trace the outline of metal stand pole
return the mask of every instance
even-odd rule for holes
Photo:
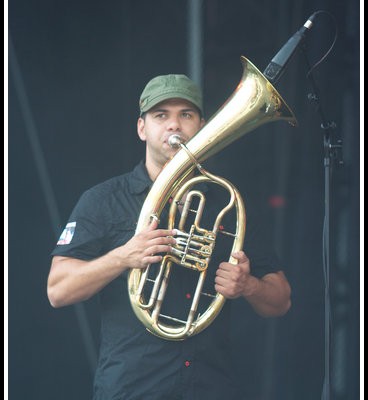
[[[312,86],[313,93],[308,94],[308,99],[317,105],[317,111],[321,118],[321,127],[323,130],[324,160],[324,210],[323,249],[323,261],[325,285],[324,307],[325,315],[324,319],[325,337],[324,385],[321,400],[330,400],[330,350],[331,328],[330,282],[330,198],[331,180],[333,161],[338,158],[338,163],[342,165],[341,152],[342,145],[340,140],[337,144],[333,144],[331,138],[332,132],[336,127],[335,122],[326,120],[321,105],[319,92],[315,81],[311,72],[307,74]],[[303,51],[308,67],[310,72],[310,65],[304,47]]]

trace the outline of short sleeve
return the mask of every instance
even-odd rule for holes
[[[269,273],[273,273],[281,270],[280,261],[278,256],[273,246],[269,231],[266,229],[264,224],[257,214],[250,215],[249,212],[247,220],[247,232],[245,236],[244,247],[244,251],[249,259],[251,266],[251,273],[258,278],[260,278]]]
[[[54,249],[51,254],[53,256],[63,256],[76,258],[85,260],[89,260],[100,256],[104,243],[104,235],[106,223],[102,213],[102,204],[103,200],[98,192],[89,190],[84,193],[79,200],[73,210],[60,236]]]

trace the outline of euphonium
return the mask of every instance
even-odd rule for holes
[[[222,233],[230,235],[233,239],[231,252],[242,250],[246,226],[246,215],[243,201],[238,191],[229,181],[211,174],[202,167],[200,163],[217,153],[225,147],[247,133],[266,123],[283,119],[296,126],[296,120],[293,113],[276,90],[258,69],[246,57],[241,57],[243,68],[242,78],[232,95],[193,138],[184,145],[174,134],[171,145],[182,147],[165,166],[151,188],[142,207],[136,229],[136,233],[147,227],[153,218],[159,219],[166,204],[171,199],[168,221],[168,229],[177,229],[177,243],[170,252],[165,255],[154,277],[150,279],[150,266],[144,269],[132,269],[129,274],[128,289],[133,310],[139,319],[152,334],[168,340],[183,340],[190,336],[197,334],[211,324],[223,307],[226,298],[218,293],[212,296],[208,308],[200,315],[197,310],[200,297],[209,294],[201,292],[217,238]],[[177,268],[182,267],[190,269],[199,276],[187,320],[161,314],[161,310],[172,267]],[[204,229],[200,225],[205,199],[202,192],[190,189],[199,182],[211,182],[219,185],[229,191],[229,202],[220,212],[211,229]],[[235,209],[237,219],[235,233],[221,232],[222,217],[231,209]],[[178,206],[185,193],[186,197],[177,227],[175,226]],[[188,213],[195,213],[194,222],[186,229],[186,220]],[[196,167],[201,174],[193,178],[189,177]],[[190,209],[194,198],[199,204],[197,210]],[[150,295],[144,294],[144,288],[150,284]],[[229,262],[234,264],[238,261],[230,255]]]

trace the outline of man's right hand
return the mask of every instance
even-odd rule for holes
[[[162,260],[162,253],[166,253],[171,251],[171,246],[177,243],[173,236],[176,234],[176,230],[158,229],[158,224],[157,220],[153,219],[149,226],[134,236],[124,245],[116,249],[115,249],[118,256],[120,251],[122,256],[124,257],[124,263],[130,266],[128,268],[144,268],[151,264],[157,263]]]

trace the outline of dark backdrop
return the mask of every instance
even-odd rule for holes
[[[103,180],[130,170],[143,155],[144,146],[138,139],[135,126],[138,113],[138,98],[146,81],[157,74],[188,73],[188,10],[186,1],[13,0],[9,2],[8,163],[8,389],[10,400],[27,399],[79,400],[90,398],[98,337],[98,306],[95,298],[78,305],[55,310],[48,303],[46,289],[51,251],[76,201],[84,190]],[[260,318],[246,310],[243,302],[235,302],[239,314],[245,313],[248,318],[234,318],[232,326],[236,366],[245,391],[252,400],[315,400],[321,397],[325,364],[325,293],[323,239],[325,206],[324,133],[316,106],[308,98],[312,86],[306,77],[307,63],[299,50],[276,86],[297,117],[300,126],[293,128],[281,121],[263,126],[241,138],[208,161],[208,168],[234,182],[245,195],[246,206],[256,208],[262,216],[292,286],[292,308],[287,315],[277,320]],[[241,77],[240,55],[244,55],[262,71],[277,51],[315,10],[326,10],[335,17],[338,30],[337,41],[330,54],[313,72],[320,95],[321,108],[327,120],[336,123],[336,129],[331,131],[332,145],[342,139],[343,166],[338,165],[338,156],[332,160],[330,210],[330,264],[331,334],[331,388],[333,399],[359,399],[359,84],[359,4],[357,0],[327,1],[208,0],[202,2],[203,45],[201,55],[206,116],[211,116],[232,93]],[[312,65],[322,58],[333,41],[335,26],[331,17],[325,13],[319,15],[305,42],[307,58]]]

